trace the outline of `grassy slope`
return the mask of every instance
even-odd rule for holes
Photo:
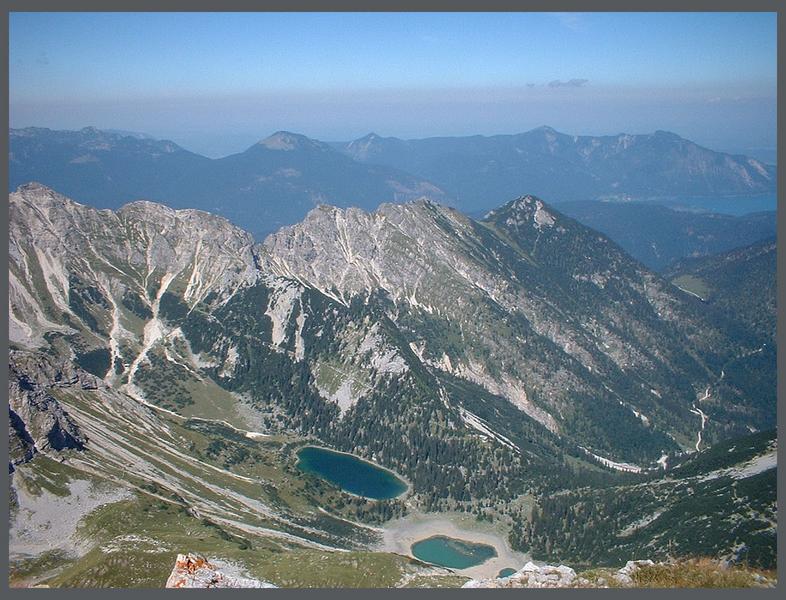
[[[9,581],[12,585],[162,587],[178,552],[194,551],[242,565],[249,574],[285,587],[394,586],[406,572],[424,571],[407,558],[392,554],[360,551],[373,539],[368,529],[354,524],[352,509],[338,501],[348,497],[320,480],[295,472],[293,450],[306,441],[280,435],[253,440],[219,423],[170,418],[166,420],[118,419],[89,392],[58,390],[59,401],[86,426],[93,450],[59,454],[63,462],[41,455],[18,469],[28,491],[35,495],[44,490],[59,497],[69,493],[68,483],[76,479],[115,484],[134,490],[131,498],[101,506],[80,521],[77,538],[93,548],[78,559],[58,550],[11,561]],[[335,517],[321,510],[318,506],[334,507]],[[308,547],[309,543],[325,544],[328,548]],[[298,537],[275,537],[290,534]]]

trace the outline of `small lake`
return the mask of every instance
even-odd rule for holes
[[[518,569],[510,568],[505,568],[501,570],[500,569],[498,576],[500,578],[508,577],[516,573]]]
[[[489,559],[497,556],[497,552],[493,546],[442,536],[434,536],[414,543],[411,547],[412,554],[420,560],[441,566],[450,568],[463,569],[481,564]]]
[[[329,481],[343,490],[356,495],[374,499],[388,499],[397,497],[404,493],[408,488],[407,484],[393,473],[370,462],[351,455],[313,446],[307,446],[297,452],[298,460],[297,467],[303,471]]]

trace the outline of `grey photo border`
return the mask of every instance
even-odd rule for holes
[[[778,17],[778,85],[779,93],[786,63],[783,40],[784,24],[781,14],[782,3],[777,0],[588,0],[484,0],[373,0],[369,1],[353,0],[226,0],[219,2],[208,0],[103,0],[8,0],[2,15],[2,30],[8,36],[9,12],[144,12],[299,11],[380,11],[403,12],[499,11],[654,12],[775,12]],[[366,598],[371,594],[392,598],[411,597],[448,598],[457,591],[449,589],[409,590],[395,589],[368,590],[360,589],[279,589],[266,591],[240,590],[191,590],[193,594],[245,596],[256,593],[327,599]],[[520,594],[565,598],[574,595],[609,595],[619,597],[632,593],[638,597],[666,596],[681,598],[737,598],[740,590],[644,590],[558,590],[477,590],[457,592],[466,596],[489,598],[495,593],[510,598]],[[54,592],[62,598],[78,600],[103,597],[107,594],[126,596],[144,593],[146,597],[161,598],[180,592],[163,589],[116,589],[108,590],[80,589],[21,589],[8,587],[8,545],[2,547],[6,559],[1,566],[4,592],[19,597],[43,597]],[[778,245],[777,255],[778,345],[785,348],[786,328],[783,324],[785,305],[782,301],[786,287],[784,276],[786,257],[783,245]],[[782,240],[786,234],[786,219],[783,214],[783,194],[784,168],[782,159],[778,164],[778,200],[777,233]],[[2,100],[8,115],[8,43],[3,45],[4,92]],[[775,589],[744,591],[758,597],[775,597],[784,584],[779,583]],[[778,405],[781,409],[786,382],[779,376],[777,387]],[[786,373],[786,356],[781,352],[777,359],[778,373]],[[8,495],[3,491],[0,500],[4,515],[8,515]],[[783,142],[782,127],[778,127],[778,155],[783,156]],[[1,449],[4,465],[7,461],[8,438],[4,437]],[[8,320],[3,319],[3,342],[8,349]],[[4,238],[3,249],[7,252],[8,227],[5,222],[1,232]],[[8,149],[8,129],[2,139],[2,152],[6,157]],[[778,429],[784,428],[784,411],[778,410]],[[8,162],[2,161],[2,172],[7,188]],[[778,490],[784,490],[782,469],[778,474]],[[2,371],[3,389],[7,389],[8,370]],[[2,289],[8,294],[7,273],[2,279]],[[783,522],[783,505],[778,503],[779,522]],[[778,556],[782,555],[783,539],[778,537]],[[7,471],[2,470],[6,489],[8,484]],[[8,220],[7,209],[2,215],[3,222]],[[779,458],[783,458],[783,451],[779,449]]]

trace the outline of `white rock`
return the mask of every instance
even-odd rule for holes
[[[627,586],[633,585],[633,578],[630,576],[643,566],[651,566],[655,564],[652,560],[646,559],[648,560],[640,560],[628,561],[624,567],[618,570],[614,577],[616,581],[622,585]]]
[[[255,579],[238,577],[225,574],[205,558],[195,554],[178,554],[175,565],[166,583],[166,588],[277,588],[273,584]]]
[[[570,586],[576,578],[575,572],[572,568],[562,565],[558,566],[548,565],[538,566],[529,561],[523,568],[508,577],[491,579],[470,580],[461,587],[468,588],[560,588]]]

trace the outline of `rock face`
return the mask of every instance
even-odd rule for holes
[[[9,338],[13,345],[30,349],[50,347],[111,384],[120,379],[133,396],[136,392],[134,377],[150,351],[169,332],[158,315],[177,301],[187,310],[198,304],[222,300],[242,286],[251,284],[259,278],[252,237],[223,219],[197,210],[176,211],[152,202],[135,202],[114,213],[83,206],[39,184],[30,183],[10,196],[9,291]]]
[[[385,310],[422,363],[435,370],[470,381],[503,398],[551,431],[570,438],[573,429],[594,429],[586,447],[599,456],[639,464],[643,457],[634,455],[648,444],[665,450],[675,445],[672,438],[657,431],[681,429],[680,420],[690,425],[683,432],[691,436],[696,423],[689,404],[676,398],[692,398],[698,382],[706,378],[708,357],[729,344],[722,332],[707,322],[661,279],[640,266],[606,238],[559,213],[534,196],[523,196],[491,212],[477,222],[452,209],[424,200],[402,205],[383,205],[375,212],[319,206],[296,226],[284,228],[266,239],[260,252],[263,269],[295,279],[347,305],[357,298],[382,298]],[[621,443],[638,449],[625,458],[606,454]],[[602,441],[612,421],[619,425],[619,434]],[[601,424],[598,408],[604,406]]]
[[[178,554],[175,565],[166,583],[166,588],[277,588],[273,584],[255,579],[238,577],[226,574],[203,557],[192,553]]]
[[[507,577],[490,579],[470,580],[464,584],[462,588],[555,588],[570,587],[576,579],[576,572],[571,568],[563,565],[557,566],[548,565],[538,566],[529,561],[522,569]]]
[[[9,376],[9,400],[10,470],[16,465],[31,459],[35,453],[68,449],[83,450],[87,440],[76,423],[51,393],[52,388],[78,387],[82,389],[96,389],[95,378],[77,369],[67,361],[51,362],[39,354],[12,351],[10,355]]]
[[[51,349],[132,396],[175,411],[192,401],[185,389],[207,378],[234,389],[266,389],[261,402],[282,404],[293,425],[349,450],[400,456],[400,466],[414,471],[400,431],[422,422],[424,411],[446,430],[431,434],[443,441],[455,431],[505,447],[514,456],[498,462],[515,471],[531,436],[558,436],[584,449],[583,456],[607,465],[644,465],[679,447],[675,440],[695,436],[696,419],[691,407],[698,390],[706,390],[718,366],[742,349],[666,282],[631,259],[605,237],[569,219],[534,196],[520,196],[478,221],[428,200],[380,207],[375,213],[319,205],[300,224],[283,229],[260,244],[222,218],[195,210],[175,210],[150,202],[134,202],[114,212],[85,207],[39,184],[26,184],[10,195],[9,340],[17,347]],[[760,428],[775,412],[765,407],[747,423],[747,407],[721,419],[711,411],[702,436],[707,440],[753,423]],[[289,392],[296,378],[303,389],[295,401]],[[386,429],[370,433],[365,424],[383,425]],[[387,413],[390,402],[408,408]],[[727,405],[741,401],[729,390]],[[409,404],[417,387],[420,405]],[[451,465],[456,481],[465,479]],[[393,386],[403,397],[392,400]],[[276,362],[275,376],[265,373]],[[28,451],[19,437],[21,455]]]

